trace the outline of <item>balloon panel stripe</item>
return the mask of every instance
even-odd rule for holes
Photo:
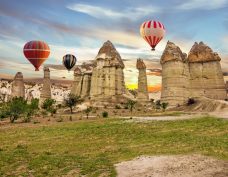
[[[146,22],[144,22],[143,26],[143,30],[145,28]]]
[[[147,25],[147,26],[149,29],[151,25],[151,21],[149,21]]]
[[[157,27],[156,21],[153,21],[153,24],[154,28],[158,28]]]

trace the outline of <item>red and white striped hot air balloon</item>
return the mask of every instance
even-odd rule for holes
[[[147,43],[151,46],[153,51],[154,51],[156,46],[163,38],[165,34],[165,28],[163,24],[161,22],[157,21],[145,21],[147,22],[143,22],[140,28],[140,33],[141,35]]]
[[[46,43],[42,41],[30,41],[25,44],[23,51],[25,56],[35,68],[35,71],[39,71],[39,68],[44,62],[48,57],[50,53],[50,49],[47,43]]]

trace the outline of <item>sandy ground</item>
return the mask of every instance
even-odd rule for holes
[[[117,177],[228,177],[228,162],[226,161],[218,160],[210,157],[199,155],[177,155],[175,156],[161,156],[141,157],[134,159],[131,161],[122,162],[115,165],[117,172]]]
[[[188,114],[183,114],[185,115],[175,116],[154,116],[146,117],[148,116],[142,117],[143,116],[137,117],[139,116],[133,116],[132,119],[134,121],[144,121],[159,120],[175,120],[190,119],[200,117],[205,116],[205,114],[192,114],[194,115]],[[120,117],[123,118],[129,119],[131,117],[127,116],[129,117]]]

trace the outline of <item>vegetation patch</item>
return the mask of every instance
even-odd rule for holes
[[[219,119],[211,117],[198,118],[186,120],[168,121],[153,121],[145,123],[141,122],[129,122],[119,119],[107,119],[87,120],[76,122],[63,122],[60,124],[53,124],[44,126],[32,124],[31,128],[28,124],[21,126],[18,124],[12,124],[12,126],[0,128],[0,140],[1,144],[0,149],[0,176],[27,176],[32,175],[37,177],[42,176],[59,176],[69,174],[73,172],[89,176],[116,176],[114,164],[125,160],[129,160],[141,155],[182,154],[190,154],[194,153],[212,156],[222,159],[228,160],[228,121],[224,119]]]

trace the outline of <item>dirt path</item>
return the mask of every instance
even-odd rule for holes
[[[174,156],[163,156],[141,157],[137,158],[130,161],[122,162],[115,165],[117,172],[117,177],[228,177],[228,162],[226,161],[218,160],[210,157],[199,155],[185,155],[183,156],[179,155]]]
[[[190,119],[200,117],[205,116],[205,114],[183,114],[185,115],[175,116],[155,116],[145,117],[147,116],[143,117],[133,116],[132,119],[134,121],[144,121],[159,120],[175,120]],[[120,117],[123,118],[130,119],[130,117]]]

